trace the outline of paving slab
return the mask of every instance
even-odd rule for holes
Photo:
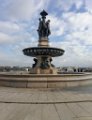
[[[73,88],[60,90],[60,89],[34,89],[16,88],[4,87],[0,87],[0,120],[92,120],[92,90],[91,86],[86,86],[88,87],[78,88]]]

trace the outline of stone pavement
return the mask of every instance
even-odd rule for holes
[[[3,87],[0,87],[0,120],[92,120],[92,86],[88,86],[84,87],[80,87],[65,89],[43,89],[45,90],[41,89],[37,90],[38,89],[17,88]]]

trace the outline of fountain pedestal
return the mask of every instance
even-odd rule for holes
[[[33,66],[33,67],[30,71],[31,75],[32,73],[35,74],[57,74],[57,69],[54,67],[55,66],[51,64],[52,58],[50,55],[47,55],[43,54],[44,55],[35,56],[37,57],[33,60],[38,63],[34,63]],[[48,38],[44,38],[44,37],[40,39],[38,44],[38,48],[41,48],[42,52],[41,50],[42,53],[46,50],[49,50],[49,45]]]
[[[43,37],[39,40],[38,47],[49,47],[49,43],[48,38],[45,38]]]

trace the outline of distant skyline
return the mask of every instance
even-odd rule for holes
[[[51,46],[58,47],[64,49],[65,51],[64,55],[60,57],[57,57],[53,59],[53,63],[57,66],[69,66],[92,67],[92,1],[90,0],[55,0],[57,1],[51,0],[0,0],[0,66],[4,65],[17,66],[31,66],[33,63],[33,59],[34,58],[23,55],[22,50],[23,49],[27,47],[30,47],[37,46],[38,42],[38,40],[37,29],[40,15],[39,14],[43,9],[47,11],[49,15],[46,18],[51,20],[50,26],[51,28],[51,34],[49,38],[49,42]]]

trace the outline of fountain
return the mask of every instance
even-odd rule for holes
[[[59,48],[51,47],[49,45],[49,40],[48,38],[51,33],[49,25],[50,24],[50,20],[47,20],[46,22],[46,15],[48,15],[48,13],[44,10],[40,13],[41,17],[39,20],[38,32],[39,38],[38,46],[37,47],[33,47],[25,48],[23,51],[24,55],[25,55],[29,56],[34,57],[34,62],[36,62],[32,65],[32,69],[30,70],[30,74],[28,73],[21,73],[23,74],[18,73],[16,74],[15,70],[14,73],[9,72],[5,73],[0,73],[0,86],[14,87],[25,88],[60,88],[65,88],[79,86],[83,86],[92,84],[92,74],[86,73],[79,74],[74,73],[68,74],[57,74],[57,70],[53,64],[52,63],[52,57],[62,56],[64,54],[64,50]]]
[[[57,70],[53,64],[51,63],[52,61],[52,57],[55,57],[63,55],[64,51],[63,49],[52,47],[49,46],[49,42],[48,37],[51,33],[50,28],[50,20],[47,20],[46,22],[46,17],[48,14],[47,12],[43,10],[40,14],[41,16],[41,18],[39,18],[39,24],[37,32],[38,32],[39,40],[38,47],[26,48],[23,50],[24,55],[35,57],[34,60],[35,63],[32,65],[32,69],[31,69],[30,73],[35,74],[57,74]]]

